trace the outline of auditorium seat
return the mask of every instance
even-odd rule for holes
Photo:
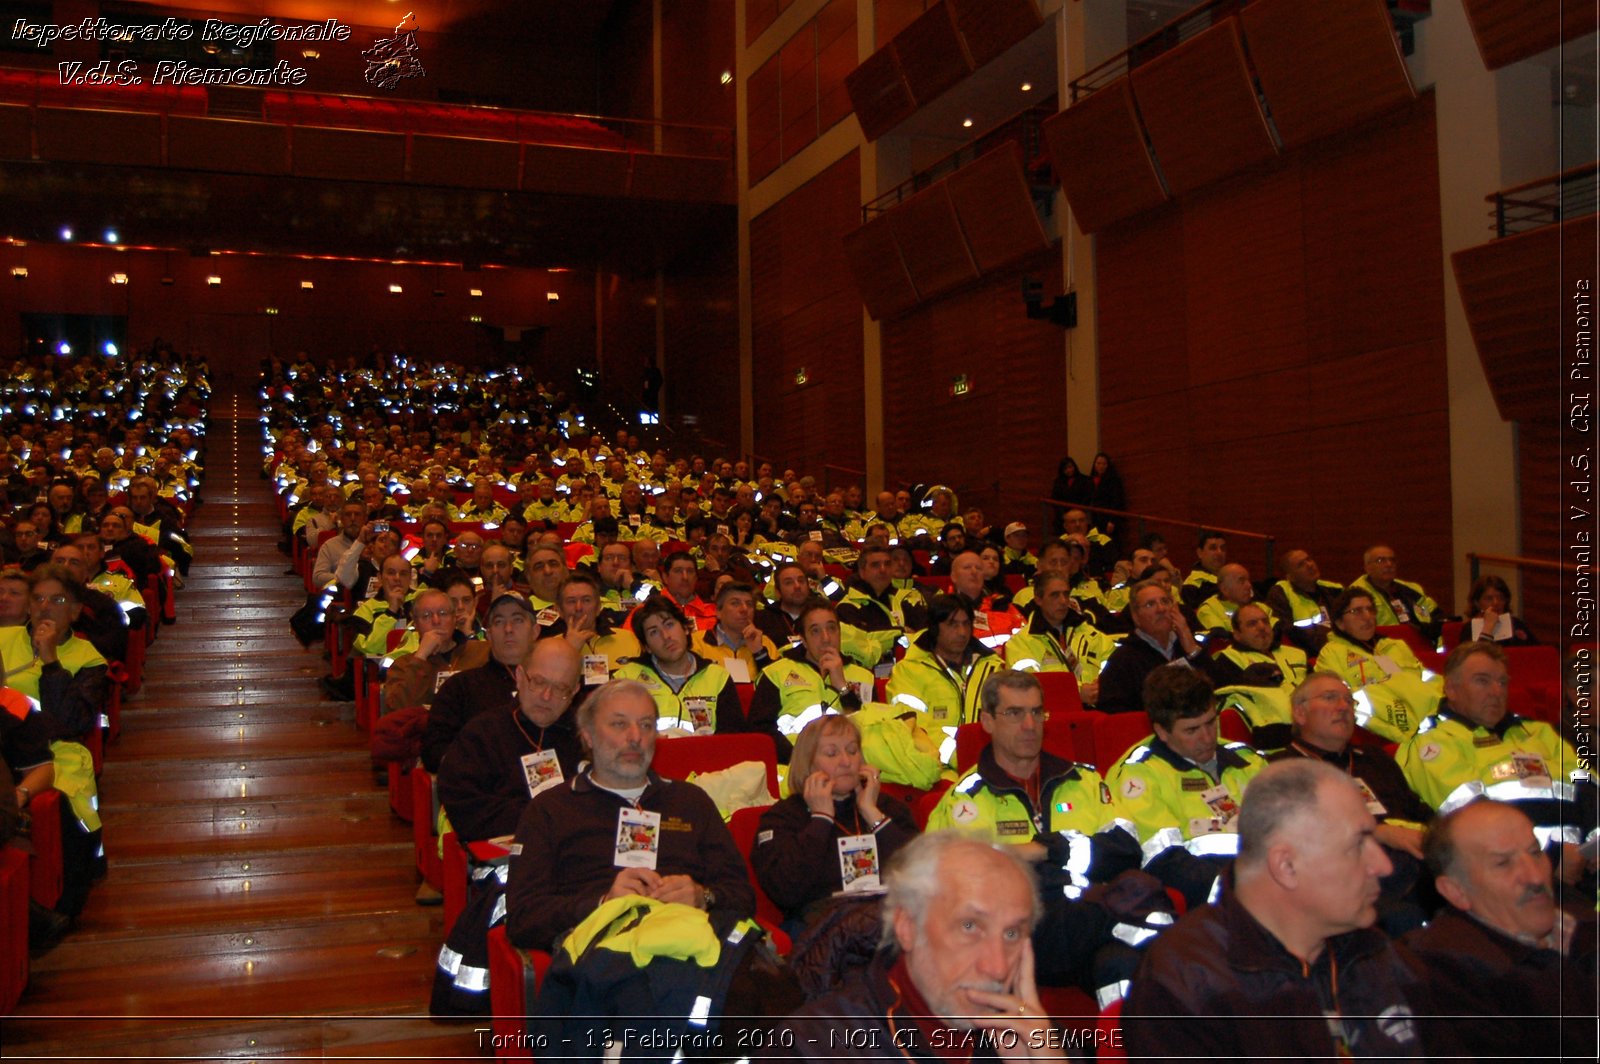
[[[1132,747],[1151,734],[1151,726],[1148,718],[1144,713],[1101,714],[1093,721],[1096,762],[1097,768],[1103,776]]]
[[[756,733],[729,733],[700,736],[686,736],[657,740],[652,768],[657,774],[668,779],[687,780],[690,775],[724,769],[743,762],[756,761],[764,763],[766,767],[768,793],[776,799],[778,791],[776,748],[770,736]]]
[[[1128,1059],[1128,1054],[1122,1038],[1123,1033],[1120,1021],[1124,1000],[1119,998],[1108,1005],[1100,1013],[1095,1025],[1095,1059],[1100,1061]]]
[[[410,771],[413,797],[412,818],[414,853],[417,867],[425,882],[437,890],[443,890],[442,862],[439,854],[436,830],[438,806],[434,794],[433,777],[419,764]]]
[[[792,947],[789,937],[781,928],[783,913],[767,895],[758,882],[751,858],[762,815],[765,810],[760,808],[745,808],[735,812],[728,822],[728,828],[745,862],[747,875],[757,898],[755,917],[767,933],[776,951],[783,956],[788,956]]]
[[[1394,638],[1405,642],[1425,668],[1436,673],[1441,671],[1443,658],[1433,647],[1429,646],[1426,640],[1416,628],[1408,623],[1398,625],[1379,626],[1377,630],[1380,637]]]
[[[1078,681],[1073,673],[1065,671],[1035,672],[1043,690],[1044,706],[1051,714],[1082,713],[1085,709],[1079,691]]]
[[[29,856],[18,849],[3,847],[0,851],[0,1015],[9,1014],[18,1003],[29,976],[29,907],[30,893]]]
[[[60,816],[61,803],[65,799],[59,792],[51,789],[33,797],[28,806],[32,824],[31,837],[34,851],[30,863],[30,893],[33,901],[47,908],[53,908],[60,899],[64,886],[62,835]]]
[[[491,929],[488,934],[491,1008],[493,1016],[490,1026],[497,1039],[494,1054],[496,1060],[532,1061],[534,1055],[518,1041],[525,1030],[525,1016],[532,1014],[543,979],[552,962],[552,955],[543,950],[520,950],[509,943],[504,924]]]

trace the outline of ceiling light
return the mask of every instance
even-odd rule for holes
[[[127,285],[129,280],[127,273],[113,273],[110,277],[110,283],[117,285]]]
[[[560,297],[559,293],[554,291],[547,291],[547,301],[552,302],[559,301]]]
[[[392,294],[399,294],[403,293],[403,287],[399,284],[390,284],[388,287],[388,291]]]
[[[23,279],[29,276],[28,268],[24,266],[15,266],[11,268],[11,274],[14,278]]]
[[[59,233],[61,241],[71,241],[73,238],[73,230],[69,227],[62,227]]]
[[[481,289],[473,288],[469,290],[469,296],[472,298],[483,298],[483,292]]]
[[[107,229],[104,234],[105,242],[109,244],[116,244],[119,240],[119,233],[114,229]]]
[[[1021,92],[1028,92],[1032,90],[1032,86],[1031,82],[1023,82],[1020,87]]]
[[[973,120],[970,118],[965,118],[962,123],[963,128],[969,128],[973,126]]]
[[[309,290],[314,289],[314,283],[310,280],[302,280],[300,283],[300,288],[304,290]]]
[[[207,277],[207,284],[210,286],[220,286],[222,282],[222,277],[215,275],[211,275]]]

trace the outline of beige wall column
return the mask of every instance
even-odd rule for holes
[[[1526,94],[1528,79],[1513,73],[1500,77],[1486,70],[1460,4],[1439,4],[1419,27],[1412,67],[1419,89],[1432,85],[1435,89],[1445,283],[1445,306],[1451,463],[1454,606],[1460,610],[1470,581],[1465,552],[1519,553],[1517,470],[1512,426],[1500,418],[1473,342],[1450,262],[1451,253],[1490,240],[1485,196],[1504,186],[1507,170],[1523,173],[1531,161],[1506,158],[1503,153],[1521,143],[1549,143],[1548,139],[1503,134],[1502,124],[1514,120],[1531,124],[1554,121],[1546,87],[1540,100],[1515,99]],[[1544,173],[1556,172],[1553,159]]]

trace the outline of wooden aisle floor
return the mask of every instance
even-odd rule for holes
[[[52,950],[33,959],[30,982],[16,1013],[1,1021],[5,1059],[224,1059],[349,1057],[434,1060],[481,1055],[472,1023],[430,1021],[425,1013],[441,926],[440,909],[417,907],[410,829],[389,811],[385,789],[374,782],[365,736],[353,726],[353,704],[327,701],[316,681],[327,669],[319,648],[302,649],[286,622],[305,595],[276,546],[280,535],[270,485],[260,477],[262,433],[251,399],[214,399],[201,504],[190,524],[197,559],[178,598],[178,624],[162,628],[150,652],[143,691],[125,705],[121,738],[109,748],[100,792],[110,873],[94,890],[75,930]]]

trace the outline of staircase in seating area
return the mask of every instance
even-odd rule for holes
[[[76,928],[54,949],[33,957],[29,984],[17,1009],[4,1020],[5,1057],[13,1059],[135,1057],[471,1057],[483,1052],[470,1023],[432,1021],[425,1016],[437,948],[443,937],[439,908],[418,908],[410,830],[389,812],[385,788],[374,781],[366,737],[353,726],[351,704],[326,701],[316,681],[328,669],[319,648],[301,649],[286,624],[305,592],[277,547],[280,531],[269,484],[259,476],[262,452],[258,413],[247,398],[213,398],[203,497],[189,526],[197,557],[178,599],[177,624],[163,628],[151,649],[143,690],[124,708],[122,734],[109,748],[100,792],[110,873],[94,890]]]

